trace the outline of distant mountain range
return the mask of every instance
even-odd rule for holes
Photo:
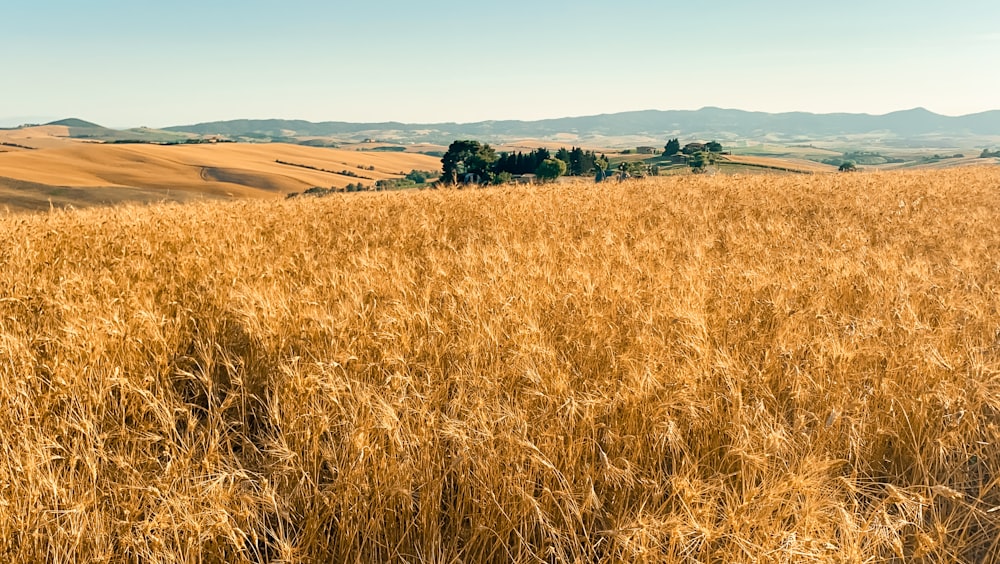
[[[619,144],[626,145],[644,140],[659,141],[671,137],[731,140],[739,139],[785,141],[838,140],[851,141],[861,136],[877,138],[886,143],[941,146],[960,141],[980,141],[987,144],[1000,138],[1000,110],[955,117],[945,116],[920,108],[879,115],[841,113],[817,114],[803,112],[769,113],[707,107],[699,110],[665,111],[653,110],[529,121],[487,121],[461,124],[457,123],[410,124],[395,122],[370,123],[330,122],[316,123],[298,120],[235,120],[169,127],[164,130],[181,133],[259,138],[320,137],[356,140],[368,138],[405,143],[425,142],[446,143],[458,138],[470,138],[490,142],[501,142],[527,138],[595,142],[618,140]]]
[[[678,137],[685,141],[714,139],[729,143],[742,141],[792,144],[818,142],[849,145],[880,145],[890,147],[993,147],[1000,145],[1000,110],[950,117],[919,108],[880,115],[842,113],[818,114],[803,112],[769,113],[707,107],[699,110],[663,111],[653,110],[529,121],[508,120],[467,123],[440,123],[410,124],[397,122],[357,123],[334,121],[317,123],[300,120],[231,120],[169,127],[158,130],[143,128],[116,130],[74,118],[47,123],[69,127],[69,137],[109,142],[180,142],[192,137],[222,137],[238,141],[277,141],[323,145],[373,140],[385,143],[446,145],[455,139],[474,139],[495,144],[530,139],[598,147],[660,146],[669,138]]]

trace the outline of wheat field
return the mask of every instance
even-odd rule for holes
[[[7,562],[1000,562],[1000,168],[801,176],[685,176],[613,185],[576,184],[399,193],[336,194],[323,198],[136,206],[0,216],[0,560]]]

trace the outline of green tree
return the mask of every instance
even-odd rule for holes
[[[625,170],[631,178],[641,178],[647,176],[650,172],[650,167],[645,162],[634,162],[623,163],[625,166]]]
[[[678,138],[668,140],[665,146],[664,156],[669,156],[677,154],[681,151],[681,146]]]
[[[479,177],[481,181],[489,181],[492,177],[492,166],[499,158],[494,149],[487,144],[481,144],[477,141],[469,140],[459,140],[452,143],[442,159],[442,182],[449,184],[456,184],[462,181],[465,175],[470,174]]]
[[[708,142],[705,146],[706,150],[712,153],[722,153],[723,149],[722,145],[715,140]]]
[[[544,160],[538,167],[535,173],[539,179],[544,182],[554,181],[565,173],[567,169],[566,163],[558,159],[549,158]]]
[[[711,154],[704,151],[696,152],[688,159],[687,163],[694,173],[704,173],[708,165],[714,162],[714,158]]]
[[[843,162],[838,169],[841,172],[852,172],[858,170],[854,161],[849,160]]]
[[[492,184],[498,185],[507,184],[513,182],[513,176],[510,172],[502,171],[495,174],[492,180]]]
[[[436,176],[434,172],[413,169],[410,173],[405,176],[405,179],[409,180],[417,184],[423,184],[428,180]]]
[[[583,175],[586,172],[590,172],[584,170],[586,163],[586,154],[581,148],[573,147],[569,154],[570,157],[568,171],[570,175],[577,176]]]
[[[608,170],[609,164],[609,160],[606,155],[602,153],[599,158],[595,156],[594,161],[594,165],[595,167],[605,171]]]

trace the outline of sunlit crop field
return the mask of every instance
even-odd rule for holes
[[[0,560],[7,562],[507,562],[998,562],[1000,554],[1000,168],[945,171],[781,176],[687,176],[628,183],[331,195],[323,198],[130,207],[0,217]]]

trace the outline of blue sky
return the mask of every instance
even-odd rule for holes
[[[502,2],[452,1],[171,0],[0,0],[0,122],[30,118],[80,117],[111,126],[161,126],[235,118],[426,122],[559,117],[647,109],[696,109],[707,105],[751,110],[880,113],[921,106],[950,116],[1000,108],[1000,1],[968,0],[958,4],[880,0],[827,2],[719,0],[713,3],[634,0],[627,2],[509,0]]]

